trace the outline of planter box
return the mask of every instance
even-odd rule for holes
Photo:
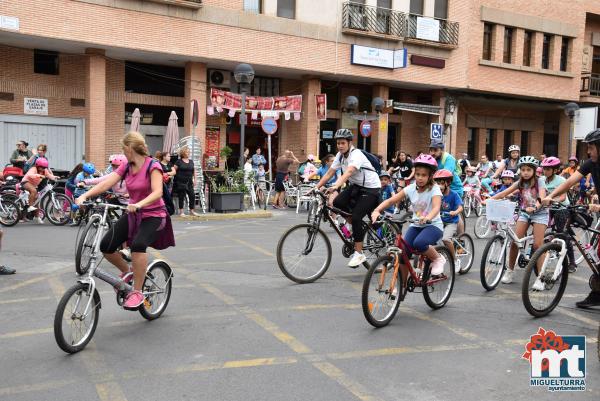
[[[243,210],[243,203],[244,193],[240,192],[231,192],[227,193],[210,193],[211,206],[215,211],[221,213],[226,212],[239,211]]]

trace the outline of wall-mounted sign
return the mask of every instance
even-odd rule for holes
[[[0,28],[10,30],[14,30],[18,31],[20,27],[20,25],[19,18],[10,16],[6,16],[0,15]]]
[[[432,18],[422,17],[417,17],[417,30],[416,37],[420,39],[439,42],[440,21]]]
[[[327,101],[326,94],[317,94],[316,96],[315,94],[317,120],[322,121],[326,120],[327,118]]]
[[[445,59],[440,59],[422,56],[414,55],[414,53],[411,57],[411,65],[417,65],[435,68],[441,68],[439,69],[445,68]]]
[[[598,115],[598,107],[591,107],[589,108],[581,108],[576,112],[574,120],[574,139],[583,139],[588,133],[592,131],[597,127]]]
[[[205,169],[210,170],[215,169],[219,167],[219,159],[220,137],[220,127],[216,126],[207,126],[205,135],[205,144],[204,167]]]
[[[393,69],[406,67],[407,52],[405,48],[396,50],[382,49],[357,45],[352,45],[351,52],[351,64],[363,65],[376,67]]]
[[[438,123],[431,123],[430,130],[430,139],[432,140],[436,140],[440,141],[443,140],[443,125]]]
[[[335,133],[331,130],[323,130],[322,133],[322,138],[325,139],[333,139],[333,134]]]
[[[46,99],[28,98],[24,98],[24,114],[44,115],[48,115],[48,100]]]

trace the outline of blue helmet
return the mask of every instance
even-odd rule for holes
[[[93,163],[88,162],[83,165],[83,171],[87,174],[91,175],[95,173],[95,167]]]

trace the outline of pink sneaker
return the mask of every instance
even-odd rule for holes
[[[126,283],[130,285],[132,284],[133,280],[133,273],[130,269],[130,271],[123,273],[122,273],[118,276]],[[115,292],[118,292],[118,288],[116,285],[114,288]]]
[[[444,270],[444,266],[446,262],[446,260],[444,256],[443,255],[439,255],[439,257],[433,261],[431,263],[431,274],[432,276],[436,276],[442,274]]]
[[[136,290],[132,291],[126,296],[125,301],[123,305],[123,308],[127,310],[134,310],[132,311],[138,310],[139,307],[143,304],[144,300],[145,299],[143,295],[140,291]]]

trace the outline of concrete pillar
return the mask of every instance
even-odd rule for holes
[[[516,65],[523,65],[523,61],[524,39],[524,33],[525,33],[524,29],[518,28],[513,28],[513,47],[512,45],[513,52],[512,59],[512,63]]]
[[[192,136],[192,126],[191,122],[192,116],[191,101],[195,99],[198,103],[198,109],[199,115],[197,127],[195,129],[195,134],[200,143],[201,148],[204,153],[205,145],[206,122],[207,90],[206,79],[207,75],[206,64],[195,62],[187,62],[185,66],[185,90],[184,117],[184,128],[185,136]]]
[[[104,168],[106,163],[105,156],[106,111],[106,61],[104,49],[86,49],[87,59],[86,94],[87,97],[86,102],[87,107],[86,124],[85,159],[93,163],[100,168]]]
[[[380,126],[379,121],[373,121],[372,125],[373,129],[371,137],[371,153],[377,154],[383,156],[384,160],[387,158],[388,134],[387,123],[385,126],[383,132],[379,130]],[[379,97],[385,100],[389,98],[389,87],[382,85],[373,86],[372,98]]]
[[[549,65],[549,69],[555,71],[559,71],[560,69],[561,50],[562,40],[562,36],[558,35],[554,35],[551,39],[550,46]]]
[[[497,154],[504,154],[505,148],[505,147],[509,146],[508,144],[504,144],[504,130],[497,129],[495,134],[494,143],[493,147],[494,153],[490,155],[487,155],[490,160],[495,160]]]
[[[477,138],[476,159],[478,159],[483,155],[485,154],[486,150],[486,145],[487,129],[483,128],[478,128],[477,130],[476,128]]]
[[[542,57],[543,45],[543,33],[539,32],[534,32],[533,35],[532,42],[531,67],[541,68]]]
[[[495,25],[493,29],[492,38],[492,61],[500,63],[503,62],[503,53],[504,35],[505,27],[501,25]]]
[[[313,154],[318,157],[319,152],[320,122],[317,118],[316,113],[316,100],[315,95],[321,93],[321,81],[317,78],[303,78],[302,83],[302,112],[300,124],[301,146],[301,153],[295,155],[301,160],[309,154]]]

